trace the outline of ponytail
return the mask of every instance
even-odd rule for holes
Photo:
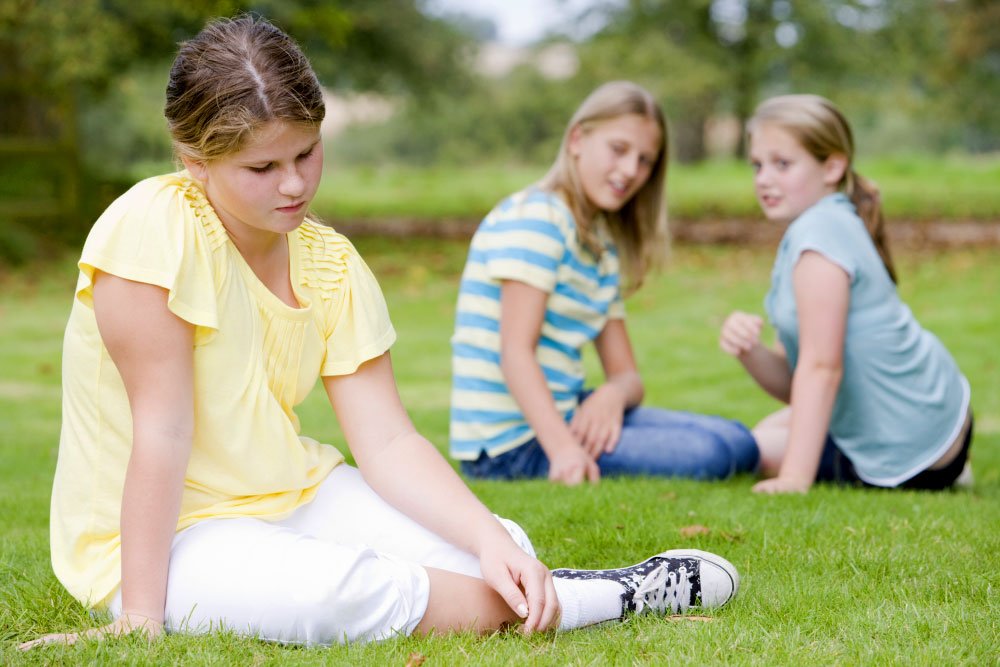
[[[894,283],[898,283],[896,274],[889,249],[884,216],[882,211],[880,191],[874,182],[863,177],[850,167],[846,178],[845,191],[856,209],[871,237],[890,277]]]

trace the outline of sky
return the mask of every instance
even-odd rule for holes
[[[515,46],[521,46],[537,40],[553,30],[565,31],[568,27],[570,34],[578,34],[581,30],[587,33],[587,26],[575,26],[570,22],[583,11],[589,7],[600,4],[600,0],[429,0],[426,5],[433,12],[460,12],[487,17],[493,20],[497,26],[499,42]]]

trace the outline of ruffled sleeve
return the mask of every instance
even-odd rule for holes
[[[203,343],[218,327],[216,285],[223,263],[213,261],[213,255],[225,242],[225,231],[201,190],[191,179],[182,173],[151,178],[140,182],[119,198],[100,216],[89,234],[78,264],[80,272],[75,298],[92,308],[94,276],[97,270],[126,279],[158,286],[168,290],[168,308],[179,317],[196,326],[196,343]]]
[[[326,350],[320,373],[324,376],[352,374],[364,362],[379,356],[389,349],[396,338],[385,300],[376,278],[351,243],[343,236],[326,227],[307,222],[299,228],[299,240],[305,245],[302,249],[302,282],[311,293],[319,297],[324,312]]]

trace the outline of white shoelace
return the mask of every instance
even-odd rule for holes
[[[687,567],[682,565],[677,572],[669,571],[665,563],[649,573],[637,586],[633,599],[636,613],[642,613],[646,607],[662,614],[669,609],[671,613],[678,613],[688,610],[692,585],[690,579],[694,572],[689,573]]]

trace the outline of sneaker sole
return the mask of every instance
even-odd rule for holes
[[[663,552],[657,556],[668,558],[689,558],[700,561],[701,608],[706,609],[721,607],[733,598],[739,590],[740,578],[735,566],[727,560],[713,553],[694,549],[676,549]]]

